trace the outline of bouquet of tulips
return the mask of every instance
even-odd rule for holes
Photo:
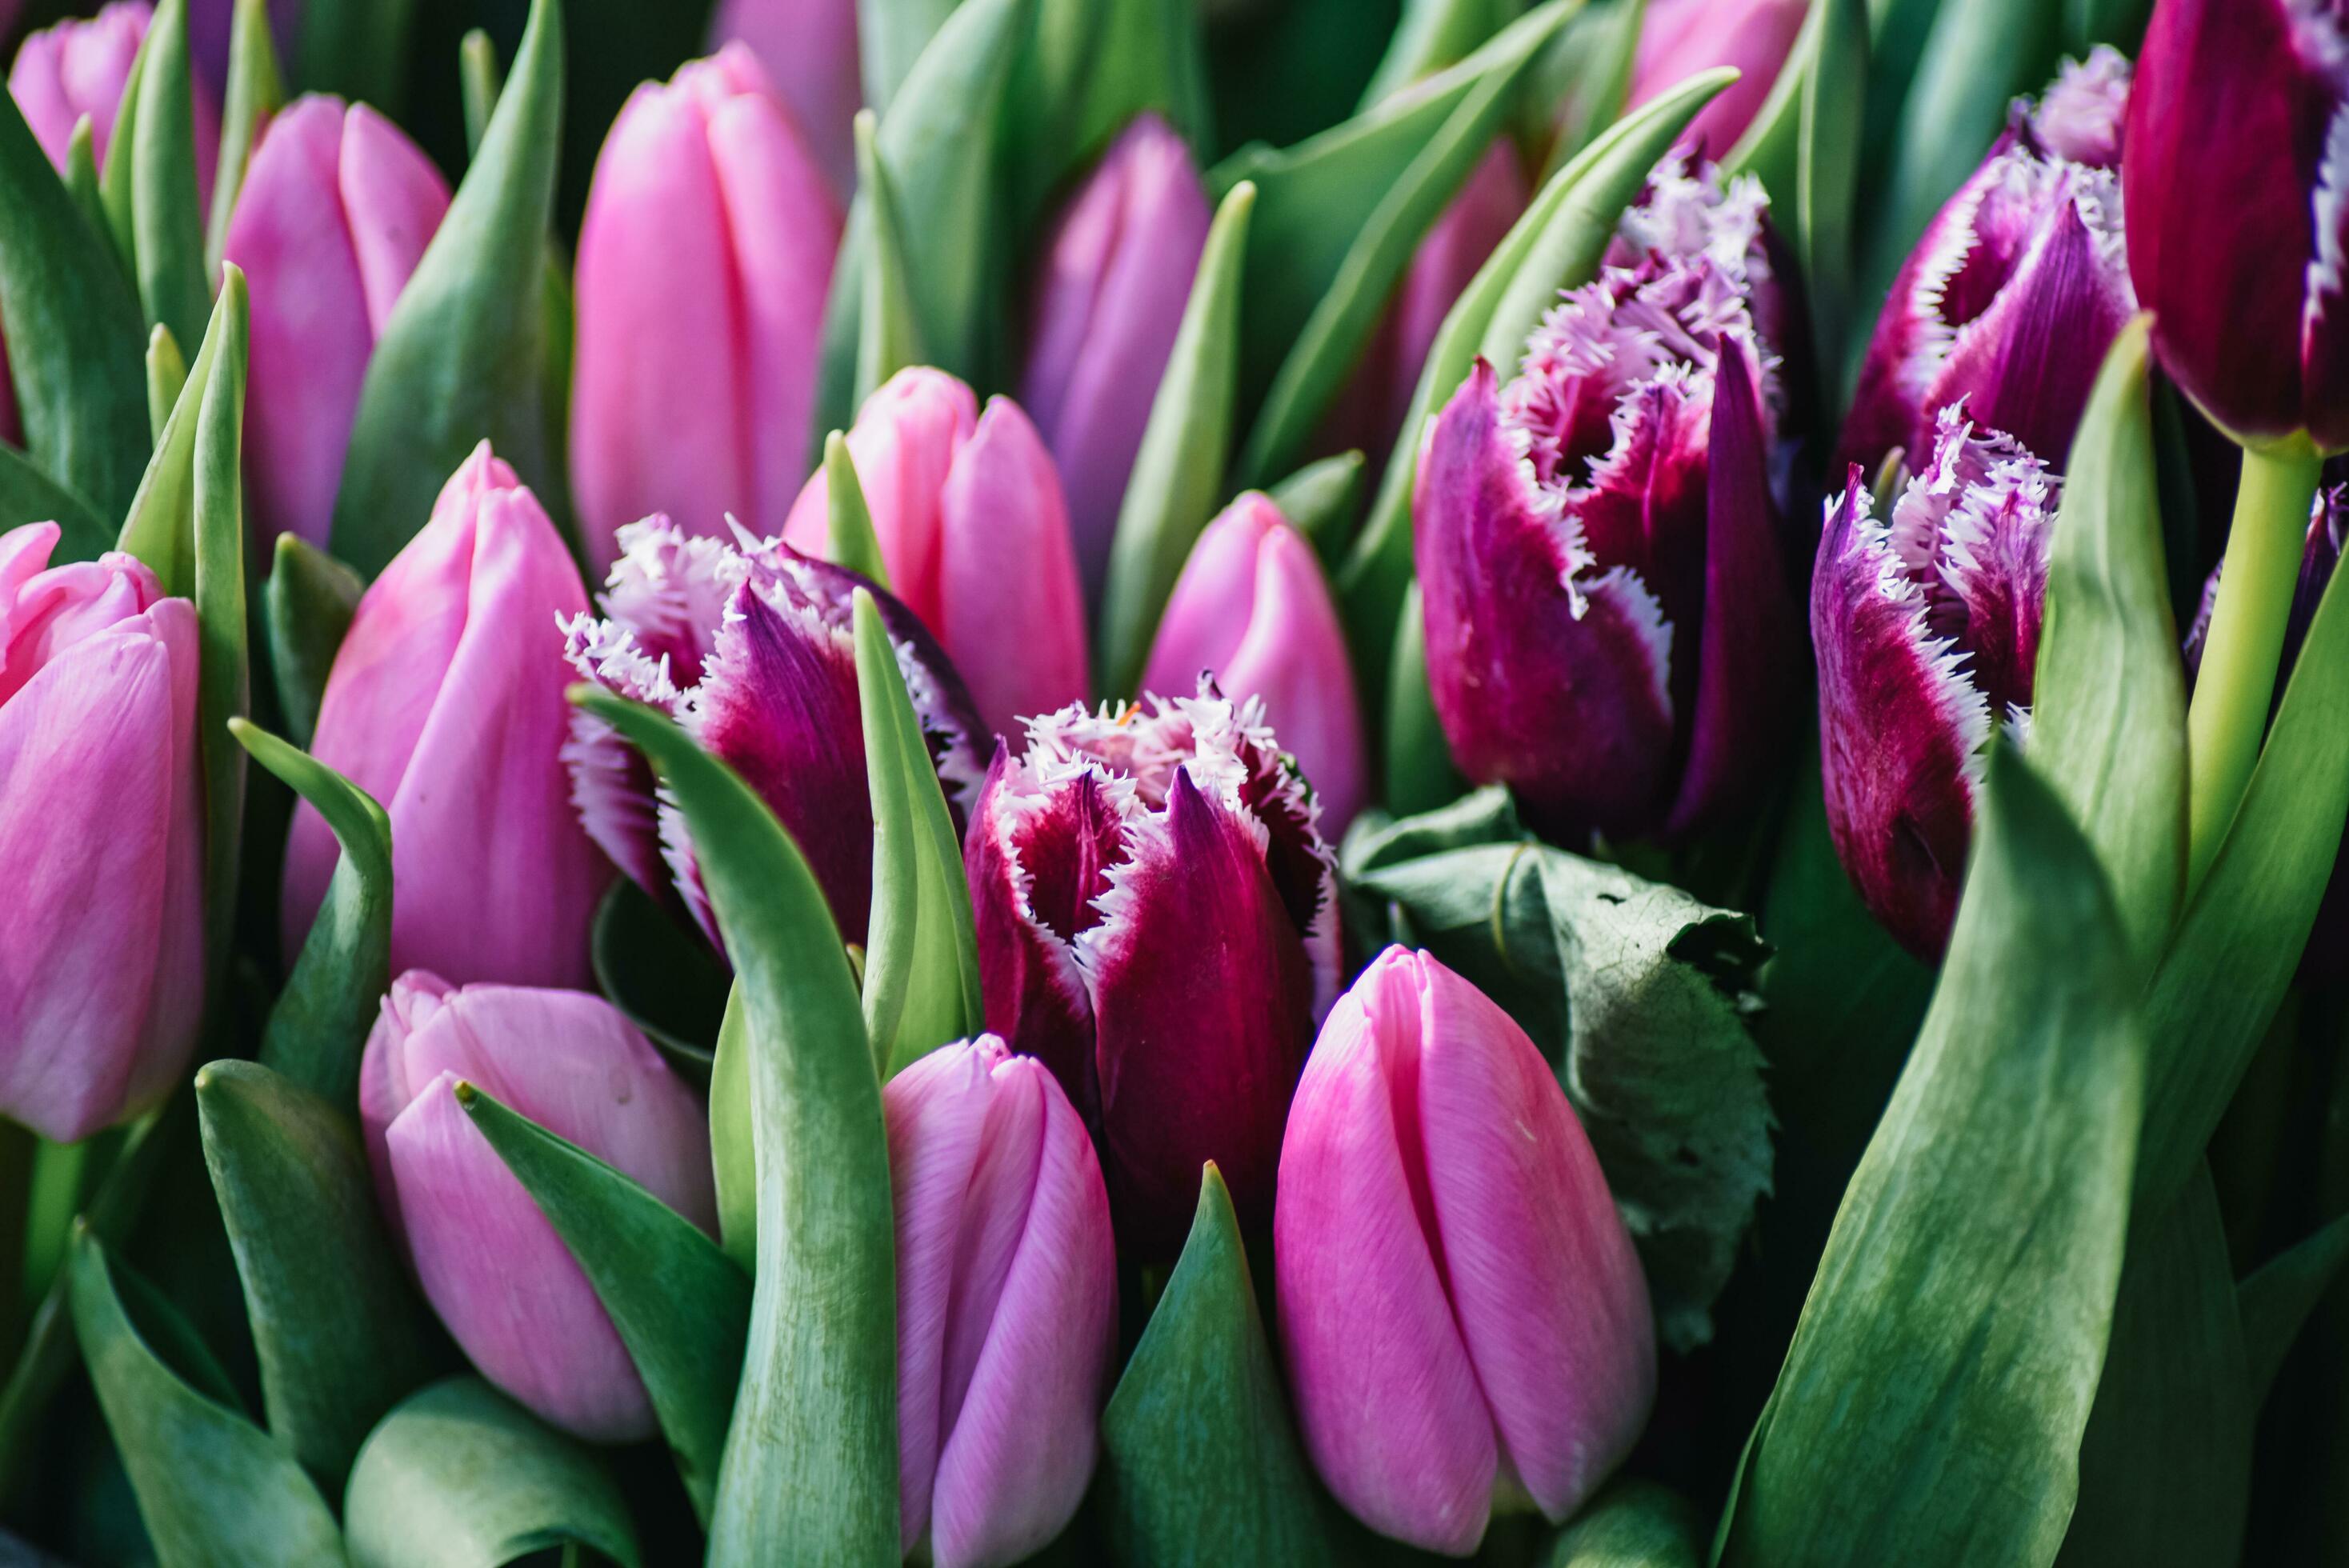
[[[0,0],[0,1563],[259,1568],[719,1564],[1982,1568],[2349,1563],[2349,0]]]

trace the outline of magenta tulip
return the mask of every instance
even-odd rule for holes
[[[154,573],[129,554],[47,567],[62,532],[56,522],[34,522],[0,533],[0,1112],[55,1141],[72,1142],[150,1108],[180,1078],[194,1041],[203,1006],[203,820],[197,730],[198,642],[195,614],[187,600],[162,597]]]
[[[883,1091],[895,1216],[900,1386],[901,1511],[905,1550],[941,1568],[992,1568],[1023,1560],[1056,1538],[1075,1513],[1093,1470],[1098,1421],[1116,1347],[1117,1287],[1109,1203],[1091,1139],[1060,1086],[1035,1058],[1013,1055],[991,1035],[936,1050],[895,1077]]]
[[[1699,113],[1687,134],[1712,157],[1724,157],[1745,132],[1769,96],[1802,29],[1807,0],[1650,0],[1634,63],[1627,105],[1634,109],[1697,73],[1724,66],[1738,69],[1741,77]]]
[[[564,696],[570,678],[554,623],[585,611],[585,594],[564,543],[536,500],[483,443],[447,483],[429,521],[363,595],[325,686],[313,752],[380,801],[391,817],[395,894],[390,951],[393,971],[426,967],[458,980],[549,985],[589,983],[588,930],[608,872],[574,817],[561,751],[572,711]],[[306,805],[298,808],[287,849],[283,908],[287,953],[296,949],[324,899],[339,851],[324,820]]]
[[[599,157],[580,235],[576,278],[576,339],[571,425],[572,483],[594,570],[609,568],[619,527],[657,511],[685,519],[692,531],[717,534],[730,512],[762,536],[777,535],[804,473],[826,298],[843,223],[838,201],[783,103],[747,47],[730,44],[713,57],[684,66],[667,86],[641,85],[619,114]]]
[[[487,1379],[554,1425],[590,1440],[619,1442],[651,1436],[656,1425],[651,1401],[617,1331],[554,1227],[467,1115],[454,1090],[464,1082],[616,1168],[704,1231],[715,1233],[716,1208],[707,1119],[698,1100],[636,1027],[600,997],[576,992],[487,985],[454,986],[429,972],[410,971],[394,982],[361,1058],[360,1121],[386,1213],[438,1315]]]
[[[856,0],[721,0],[712,24],[713,46],[738,41],[749,46],[771,77],[835,192],[844,201],[855,189],[853,120],[862,102]]]
[[[27,36],[20,45],[7,78],[10,92],[51,163],[63,171],[76,124],[86,115],[92,122],[92,153],[102,169],[132,66],[152,20],[152,7],[144,0],[111,0],[93,18],[65,20]],[[219,117],[210,92],[198,82],[191,87],[194,141],[202,194],[208,200],[218,156]]]
[[[1379,957],[1330,1012],[1298,1088],[1280,1155],[1274,1252],[1280,1331],[1304,1443],[1326,1483],[1353,1513],[1380,1532],[1429,1550],[1465,1556],[1477,1548],[1496,1504],[1528,1501],[1554,1524],[1575,1511],[1625,1457],[1646,1423],[1657,1372],[1645,1276],[1596,1158],[1549,1066],[1516,1022],[1474,986],[1428,955],[1396,947]]]

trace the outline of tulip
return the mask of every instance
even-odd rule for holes
[[[1334,996],[1338,950],[1332,859],[1316,827],[1319,808],[1283,756],[1257,701],[1229,701],[1203,681],[1197,696],[1089,713],[1081,704],[1031,721],[1024,755],[999,747],[965,841],[988,1029],[1049,1066],[1094,1130],[1123,1243],[1151,1261],[1172,1257],[1186,1233],[1205,1161],[1220,1165],[1245,1223],[1268,1220],[1282,1120],[1316,1021]]]
[[[1911,951],[1930,961],[1941,953],[1956,910],[1985,750],[1994,726],[2026,733],[2045,587],[2048,534],[2055,515],[2055,482],[2037,458],[1999,431],[1977,431],[1956,406],[1946,412],[1930,464],[1908,483],[1887,525],[1873,520],[1870,493],[1857,468],[1827,520],[1810,593],[1812,632],[1818,669],[1823,781],[1827,818],[1838,857],[1869,912]]]
[[[565,655],[582,677],[667,711],[750,783],[802,847],[846,942],[864,942],[870,911],[874,831],[852,630],[853,594],[864,579],[783,545],[688,536],[664,516],[624,527],[598,618],[582,612],[564,623]],[[585,830],[620,869],[657,898],[680,900],[714,944],[720,939],[682,816],[659,799],[650,769],[606,723],[579,712],[564,752]],[[958,676],[921,624],[891,595],[874,593],[951,804],[967,808],[982,775],[978,723]]]
[[[481,1375],[554,1426],[590,1440],[617,1442],[650,1436],[657,1427],[650,1398],[617,1331],[554,1227],[467,1115],[454,1090],[464,1082],[618,1170],[702,1230],[715,1233],[716,1208],[707,1119],[695,1097],[641,1034],[602,998],[577,992],[488,985],[455,986],[428,971],[409,971],[394,982],[363,1051],[359,1091],[362,1129],[384,1211],[435,1311]]]
[[[393,971],[425,967],[459,980],[551,985],[589,983],[588,931],[607,872],[573,815],[560,749],[569,724],[568,674],[551,624],[585,609],[585,594],[565,545],[538,502],[484,442],[447,483],[428,522],[361,597],[324,690],[313,753],[383,803],[391,820],[395,893],[389,951]],[[298,808],[287,847],[283,904],[286,949],[297,947],[323,901],[339,852],[326,822],[306,804]]]
[[[1526,349],[1522,374],[1505,389],[1482,360],[1430,428],[1413,502],[1432,698],[1456,762],[1469,779],[1511,785],[1530,821],[1553,835],[1691,833],[1736,803],[1783,738],[1797,643],[1773,516],[1766,460],[1776,417],[1775,366],[1755,325],[1768,273],[1762,255],[1762,198],[1748,181],[1723,192],[1707,170],[1708,202],[1694,202],[1670,170],[1660,172],[1652,201],[1626,219],[1619,259],[1551,313]]]
[[[1173,591],[1145,667],[1143,689],[1161,692],[1189,690],[1203,672],[1213,674],[1220,689],[1237,700],[1257,699],[1314,789],[1335,837],[1367,801],[1364,743],[1347,643],[1328,585],[1312,548],[1266,495],[1251,491],[1238,499],[1204,531]]]
[[[1932,450],[1940,411],[1963,400],[1972,419],[2060,462],[2068,452],[2095,376],[2120,329],[2136,309],[2122,232],[2120,180],[2114,168],[2127,89],[2127,63],[2110,49],[2099,49],[2086,66],[2071,66],[2037,111],[2019,104],[2012,124],[1982,167],[1937,214],[1898,276],[1870,346],[1843,439],[1844,459],[1873,471],[1897,448],[1919,460]],[[2108,160],[2076,161],[2058,146]]]
[[[273,119],[256,149],[225,238],[224,257],[245,270],[252,294],[252,388],[247,413],[250,485],[255,523],[265,539],[288,531],[322,548],[327,542],[346,453],[372,349],[449,206],[450,190],[435,166],[398,129],[368,107],[316,95],[299,99]]]
[[[840,205],[787,108],[746,46],[730,44],[711,58],[684,66],[667,86],[643,84],[625,105],[599,155],[580,234],[576,277],[576,338],[571,429],[572,484],[595,570],[607,570],[616,552],[616,530],[652,512],[667,511],[712,534],[730,512],[764,536],[777,533],[804,471],[827,293],[843,226]]]
[[[1547,1062],[1509,1015],[1430,955],[1393,947],[1375,961],[1331,1011],[1300,1080],[1282,1145],[1274,1241],[1279,1326],[1304,1443],[1326,1483],[1353,1513],[1378,1531],[1426,1549],[1464,1556],[1477,1548],[1496,1502],[1528,1500],[1554,1524],[1574,1512],[1626,1456],[1645,1423],[1656,1384],[1653,1331],[1643,1271],[1592,1150]]]
[[[981,719],[998,734],[1016,734],[1019,720],[1081,699],[1088,689],[1084,611],[1067,508],[1053,460],[1027,416],[1008,398],[991,397],[982,416],[970,388],[945,372],[916,366],[899,373],[866,400],[847,439],[895,593],[935,634],[968,683]],[[828,534],[829,484],[820,469],[808,482],[791,512],[783,537],[802,552],[819,553]]]
[[[989,1568],[1023,1560],[1055,1539],[1075,1513],[1093,1470],[1097,1428],[1115,1348],[1117,1289],[1108,1196],[1086,1128],[1049,1071],[991,1036],[935,1051],[889,1081],[883,1094],[895,1206],[900,1378],[901,1512],[905,1550],[941,1568]]]
[[[1019,392],[1064,476],[1086,602],[1098,604],[1123,498],[1163,373],[1169,359],[1212,217],[1210,203],[1186,144],[1164,120],[1145,113],[1127,128],[1057,220],[1048,241],[1032,304],[1030,348]]]
[[[750,48],[771,79],[837,196],[846,199],[855,189],[853,120],[862,102],[856,0],[721,0],[711,26],[713,46],[740,42]]]
[[[223,93],[228,75],[236,0],[191,0],[188,8],[190,47],[197,76],[211,93]],[[287,57],[294,48],[302,0],[269,0],[266,7],[274,45],[281,59]]]
[[[1699,113],[1688,130],[1689,139],[1715,157],[1724,156],[1739,141],[1768,98],[1792,50],[1806,16],[1806,0],[1650,0],[1634,63],[1626,107],[1634,109],[1699,72],[1726,66],[1738,69],[1741,77]]]
[[[20,45],[7,78],[10,91],[44,152],[61,172],[65,168],[75,127],[85,115],[92,121],[92,152],[103,168],[126,84],[154,14],[147,0],[111,0],[93,18],[65,20],[27,36]],[[194,142],[202,195],[208,201],[218,152],[219,116],[209,92],[200,84],[191,85]]]
[[[202,802],[196,725],[198,672],[197,620],[187,600],[162,597],[155,574],[129,554],[47,568],[62,532],[56,522],[34,522],[0,533],[0,1112],[55,1141],[72,1142],[150,1108],[179,1079],[193,1044],[203,1004]]]

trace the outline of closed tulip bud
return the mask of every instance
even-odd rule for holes
[[[1432,426],[1416,476],[1415,542],[1433,703],[1458,765],[1473,780],[1509,784],[1531,821],[1552,835],[1689,833],[1718,817],[1783,741],[1798,642],[1773,516],[1767,462],[1775,420],[1775,363],[1755,325],[1756,300],[1767,281],[1759,188],[1744,180],[1723,193],[1707,172],[1696,201],[1689,180],[1666,168],[1597,282],[1567,294],[1528,344],[1521,373],[1506,388],[1482,360]]]
[[[1082,1122],[1049,1071],[989,1036],[934,1052],[888,1081],[883,1095],[895,1203],[900,1380],[901,1511],[905,1550],[940,1568],[989,1568],[1023,1560],[1055,1538],[1075,1513],[1093,1470],[1098,1421],[1115,1346],[1117,1290],[1109,1206],[1095,1153]]]
[[[367,106],[316,95],[299,99],[273,119],[254,153],[224,241],[224,258],[245,270],[251,291],[251,393],[247,407],[248,469],[254,521],[265,538],[289,531],[321,547],[327,542],[347,449],[372,349],[449,206],[450,190],[433,163],[396,127]]]
[[[853,594],[864,579],[781,545],[688,536],[662,516],[621,530],[622,552],[601,598],[603,619],[581,612],[564,624],[565,655],[582,677],[667,711],[758,790],[806,854],[845,941],[863,943],[870,911],[874,831],[853,636]],[[601,719],[577,712],[564,754],[573,780],[573,798],[587,832],[621,870],[658,898],[681,901],[714,944],[719,937],[682,815],[659,799],[653,777],[639,755]],[[978,722],[957,675],[920,623],[888,593],[874,594],[951,805],[967,810],[983,773]]]
[[[705,1232],[715,1232],[716,1208],[706,1114],[647,1040],[604,999],[583,993],[491,985],[454,986],[429,972],[411,971],[395,980],[364,1049],[359,1090],[362,1128],[387,1220],[404,1245],[427,1297],[460,1347],[488,1379],[554,1425],[590,1440],[619,1442],[650,1436],[656,1426],[651,1401],[618,1333],[559,1233],[467,1114],[455,1091],[466,1083],[620,1171]]]
[[[1955,913],[1988,743],[1995,727],[2026,734],[2057,488],[2041,460],[2002,433],[1975,430],[1956,406],[1946,412],[1930,461],[1906,487],[1887,523],[1875,520],[1864,476],[1857,468],[1827,519],[1811,589],[1811,626],[1817,665],[1824,795],[1833,841],[1847,874],[1873,915],[1920,957],[1938,958]]]
[[[894,593],[935,634],[968,684],[980,717],[996,733],[1015,734],[1019,720],[1081,699],[1088,689],[1084,608],[1071,539],[1070,515],[1054,462],[1027,416],[1007,397],[991,398],[981,415],[970,387],[945,372],[918,366],[902,371],[870,397],[846,437]],[[821,469],[808,482],[790,515],[784,539],[807,554],[821,552],[828,532],[829,488]]]
[[[203,1006],[202,805],[197,733],[197,620],[187,600],[163,597],[154,574],[129,554],[48,568],[62,531],[55,522],[36,522],[0,533],[0,1113],[57,1142],[74,1142],[155,1104],[181,1077]]]
[[[1739,70],[1741,76],[1697,115],[1687,134],[1713,157],[1725,156],[1743,136],[1769,97],[1805,22],[1807,0],[1650,0],[1634,62],[1627,105],[1634,109],[1699,72],[1726,66]]]
[[[428,522],[366,592],[336,655],[323,696],[313,752],[381,802],[391,819],[395,895],[389,954],[394,971],[424,967],[458,979],[541,985],[587,984],[589,925],[608,872],[574,820],[561,751],[572,711],[564,696],[570,678],[553,624],[585,609],[585,596],[568,550],[539,503],[484,442],[447,483]],[[339,851],[327,825],[307,804],[298,807],[287,849],[283,892],[287,952],[298,946],[324,899]]]
[[[836,194],[845,200],[855,188],[853,120],[862,102],[856,0],[721,0],[712,22],[713,45],[739,42],[749,47],[770,77]]]
[[[1390,947],[1336,1004],[1305,1068],[1282,1145],[1274,1246],[1279,1326],[1304,1444],[1329,1487],[1353,1513],[1380,1532],[1429,1550],[1465,1556],[1478,1546],[1495,1506],[1534,1506],[1554,1524],[1576,1511],[1625,1457],[1645,1425],[1656,1382],[1653,1332],[1644,1274],[1595,1156],[1547,1062],[1508,1014],[1428,954]]]
[[[1319,807],[1287,763],[1257,703],[1228,701],[1202,681],[1199,696],[1089,713],[1080,705],[1032,721],[1024,756],[999,746],[965,841],[988,1028],[1050,1067],[1094,1129],[1123,1243],[1152,1260],[1173,1256],[1185,1234],[1205,1161],[1221,1166],[1245,1223],[1268,1220],[1282,1121],[1316,1022],[1336,991],[1337,920],[1332,860],[1316,827]]]
[[[92,122],[92,154],[103,168],[131,68],[154,15],[148,0],[112,0],[89,19],[67,19],[27,36],[20,46],[7,78],[11,94],[51,163],[63,171],[77,123],[86,115]],[[192,85],[194,146],[202,196],[208,201],[218,153],[219,117],[209,91],[201,84]]]
[[[2102,48],[2085,65],[2071,65],[2035,112],[2023,106],[1982,167],[1938,213],[1899,274],[1870,346],[1843,439],[1843,456],[1871,472],[1897,448],[1920,464],[1931,453],[1940,410],[1963,400],[1972,418],[2058,463],[2064,460],[2105,354],[2136,307],[2123,235],[2120,177],[2115,168],[2128,79],[2127,61]]]
[[[1367,766],[1361,719],[1347,644],[1325,577],[1311,546],[1266,495],[1252,491],[1239,498],[1204,531],[1169,599],[1143,676],[1144,690],[1189,691],[1205,672],[1234,700],[1260,699],[1268,720],[1295,758],[1320,803],[1322,820],[1339,836],[1365,803]]]
[[[710,534],[730,512],[762,535],[777,534],[804,472],[827,294],[843,224],[838,201],[781,98],[747,47],[730,44],[709,59],[685,65],[668,85],[643,84],[622,108],[599,156],[581,228],[576,272],[576,338],[571,423],[572,481],[593,567],[600,573],[614,560],[620,526],[664,511]]]

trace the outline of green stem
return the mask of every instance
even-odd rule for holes
[[[2234,518],[2189,715],[2189,887],[2198,885],[2228,830],[2256,763],[2274,692],[2282,641],[2304,551],[2308,519],[2320,479],[2321,459],[2304,438],[2280,447],[2245,450]]]
[[[90,1143],[60,1144],[43,1140],[35,1156],[27,1207],[23,1281],[28,1306],[47,1290],[63,1261],[74,1217],[79,1210]]]

